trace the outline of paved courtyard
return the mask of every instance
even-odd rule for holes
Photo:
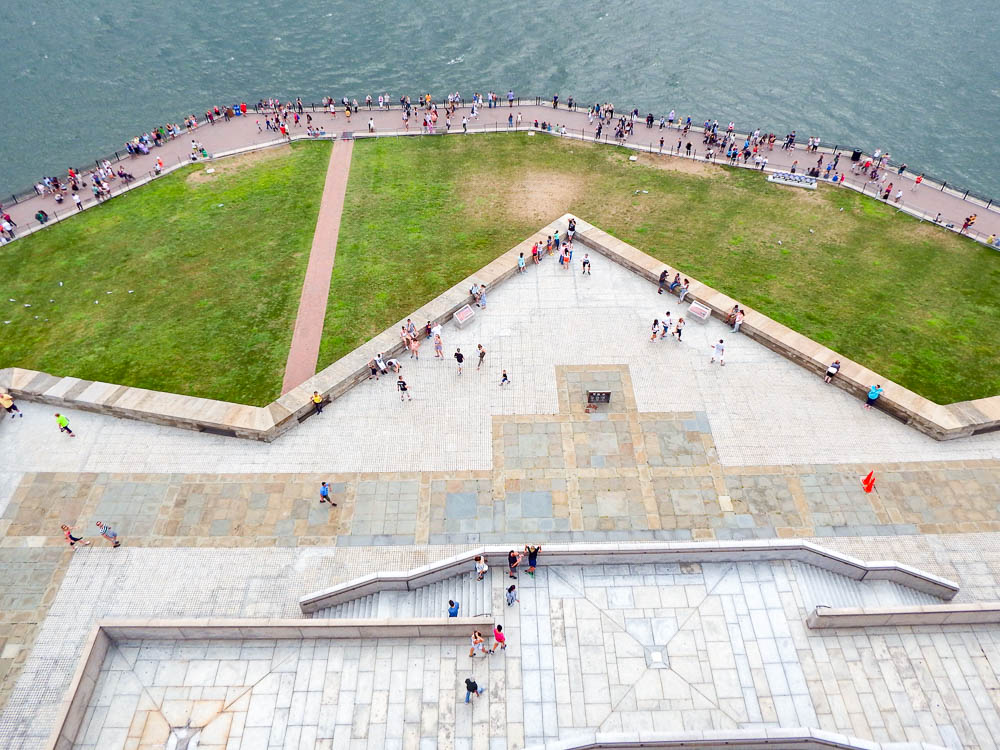
[[[995,747],[1000,715],[994,699],[1000,632],[996,627],[886,628],[839,632],[810,632],[804,626],[804,615],[814,606],[799,563],[775,563],[542,566],[535,577],[518,577],[519,603],[494,610],[508,638],[507,651],[470,659],[466,639],[119,641],[108,654],[75,748],[161,748],[171,727],[202,727],[200,748],[475,748],[538,747],[548,741],[586,737],[588,732],[663,731],[806,726],[883,741],[922,741],[950,747]],[[242,551],[201,550],[184,557],[168,550],[131,550],[75,557],[36,648],[46,654],[82,640],[94,618],[127,616],[290,616],[295,608],[291,597],[347,561],[337,553],[300,550]],[[74,661],[36,657],[0,726],[6,747],[34,747]],[[117,595],[81,601],[77,592],[99,576],[116,576]],[[173,558],[176,577],[157,588],[148,586],[148,573]],[[487,690],[469,706],[464,703],[464,678],[472,677]],[[498,567],[487,582],[497,603],[508,580]],[[195,571],[212,586],[189,586]]]
[[[444,326],[445,362],[425,346],[422,359],[402,361],[415,401],[400,404],[390,380],[364,383],[271,445],[241,441],[82,413],[69,414],[77,439],[58,435],[50,407],[22,402],[25,418],[0,422],[0,707],[0,746],[37,748],[48,731],[90,625],[104,616],[297,617],[296,597],[361,573],[405,569],[481,543],[538,541],[693,540],[806,537],[865,559],[896,559],[959,581],[961,600],[1000,599],[1000,433],[940,444],[859,402],[715,321],[688,324],[683,341],[648,342],[649,322],[682,309],[650,285],[598,256],[592,278],[561,270],[552,260],[490,292],[489,305],[466,329]],[[992,628],[864,631],[806,636],[793,571],[779,565],[724,572],[598,571],[591,574],[545,571],[523,586],[522,602],[504,622],[511,635],[509,652],[473,666],[460,645],[441,641],[272,644],[310,677],[277,678],[271,727],[236,716],[271,700],[230,695],[253,685],[232,654],[245,644],[228,643],[209,685],[187,677],[192,661],[217,661],[183,644],[132,644],[109,662],[103,688],[80,747],[136,747],[165,701],[223,702],[230,714],[226,747],[413,747],[516,747],[594,729],[807,724],[872,738],[981,748],[1000,728],[992,704],[996,634]],[[457,678],[470,669],[483,678],[488,693],[466,714]],[[488,352],[482,372],[471,363],[460,377],[450,356],[456,346],[471,354],[479,342]],[[356,673],[389,688],[335,692],[335,675]],[[58,524],[74,524],[95,543],[74,553],[67,548]],[[113,523],[125,545],[113,551],[92,534],[97,519]],[[753,618],[755,590],[766,582],[769,636]],[[583,412],[587,390],[611,391],[611,404],[594,414]],[[727,365],[709,365],[709,341],[727,341]],[[859,478],[874,468],[878,491],[863,494]],[[330,482],[334,508],[316,502],[322,480]],[[650,649],[662,647],[669,669],[652,666]],[[147,713],[141,730],[123,718],[130,710]],[[436,677],[412,687],[414,664]],[[667,580],[655,576],[703,577],[702,582]],[[210,665],[190,672],[207,682]],[[499,387],[501,368],[513,383]]]

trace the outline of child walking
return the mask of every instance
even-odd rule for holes
[[[73,536],[72,532],[75,527],[64,524],[62,524],[61,527],[65,537],[71,548],[77,550],[76,543],[81,542],[83,546],[88,546],[92,543],[87,540],[82,540],[82,537],[77,537]]]

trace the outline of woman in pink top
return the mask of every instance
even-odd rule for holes
[[[502,631],[502,625],[497,624],[494,629],[494,634],[493,632],[495,643],[490,653],[491,655],[496,651],[498,647],[503,650],[507,649],[505,637]]]

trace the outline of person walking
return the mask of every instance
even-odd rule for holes
[[[453,600],[449,600],[448,603],[448,610],[447,608],[449,618],[457,618],[459,613],[460,605],[459,603]]]
[[[404,397],[412,402],[412,397],[409,392],[407,385],[402,375],[399,375],[397,382],[397,389],[399,390],[401,402],[404,400]]]
[[[506,370],[502,370],[502,375],[500,383],[501,388],[502,386],[510,384],[511,381],[508,377]]]
[[[7,392],[0,392],[0,404],[11,417],[13,419],[17,416],[23,417],[23,413],[16,405],[11,394]]]
[[[828,384],[831,383],[833,377],[838,373],[841,366],[840,360],[836,360],[829,365],[826,371],[824,378],[824,382]]]
[[[478,358],[477,371],[481,369],[483,363],[486,355],[486,351],[482,345],[478,343],[477,347],[478,351]]]
[[[79,542],[84,546],[88,546],[92,543],[88,540],[83,540],[82,537],[77,537],[73,536],[72,532],[76,527],[63,524],[62,523],[61,528],[67,541],[72,549],[77,550],[76,543]]]
[[[439,358],[444,359],[443,354],[443,343],[441,338],[439,334],[435,334],[434,339],[434,344],[435,358]]]
[[[58,427],[60,432],[65,432],[71,437],[75,437],[74,432],[70,428],[68,418],[59,413],[55,413]]]
[[[876,384],[871,386],[867,395],[865,406],[865,410],[869,410],[874,406],[878,399],[884,391],[880,384]]]
[[[654,341],[657,339],[660,329],[659,319],[654,319],[651,330],[651,334],[650,341]]]
[[[496,624],[493,631],[494,641],[494,645],[490,652],[490,655],[494,654],[498,648],[505,651],[507,647],[506,640],[503,630],[503,626],[500,624]]]
[[[107,524],[101,521],[97,521],[96,525],[99,530],[101,536],[112,544],[113,548],[119,547],[121,543],[117,537],[117,533]]]
[[[506,606],[513,606],[514,603],[519,603],[519,599],[516,592],[516,585],[512,584],[507,589],[505,593]]]
[[[311,399],[314,406],[314,414],[321,414],[323,407],[323,398],[318,391],[314,391]]]
[[[679,343],[682,339],[682,333],[685,323],[684,317],[680,317],[677,322],[674,328],[673,334]]]
[[[458,367],[458,374],[461,375],[464,360],[464,356],[461,352],[460,348],[457,348],[454,357],[457,363]]]
[[[328,482],[324,481],[321,483],[320,494],[320,503],[328,502],[331,506],[336,507],[337,503],[333,502],[330,498],[330,490]]]
[[[526,572],[533,577],[534,577],[537,564],[537,559],[538,555],[541,550],[540,544],[535,546],[527,545],[525,547],[525,551],[528,557],[528,567]]]
[[[473,632],[469,642],[471,643],[469,657],[474,658],[476,653],[479,652],[486,656],[485,640],[480,631],[477,630]]]
[[[517,579],[516,570],[522,558],[513,548],[508,554],[508,564],[509,570],[508,575],[510,579]]]
[[[665,312],[665,318],[661,322],[661,329],[660,340],[665,339],[670,332],[672,327],[670,315],[669,311]]]
[[[720,362],[720,366],[724,366],[724,353],[725,349],[723,339],[720,339],[717,344],[711,345],[713,349],[713,355],[710,360],[710,364],[715,362],[716,358],[718,358]]]
[[[466,692],[465,703],[469,703],[472,695],[478,697],[483,693],[484,689],[478,685],[474,679],[470,678],[465,679]]]
[[[582,264],[582,270],[580,274],[591,275],[591,262],[589,258],[589,253],[585,253],[585,254],[581,262]]]

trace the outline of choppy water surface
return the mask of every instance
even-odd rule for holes
[[[312,101],[326,94],[363,98],[363,94],[493,90],[614,102],[617,106],[737,121],[737,126],[820,135],[824,143],[879,147],[946,180],[1000,198],[1000,55],[994,35],[1000,23],[1000,3],[970,0],[826,1],[769,0],[761,3],[632,0],[481,3],[464,0],[361,2],[310,0],[282,3],[259,0],[179,0],[154,4],[107,0],[86,2],[14,3],[7,0],[2,31],[3,126],[0,130],[0,189],[7,192],[118,147],[128,135],[212,104],[275,95]]]

